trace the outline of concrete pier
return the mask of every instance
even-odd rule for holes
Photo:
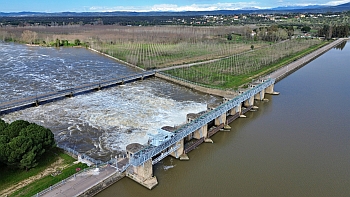
[[[155,187],[158,183],[157,179],[154,175],[153,177],[153,172],[152,159],[149,159],[141,165],[139,166],[129,166],[126,171],[126,176],[130,178],[144,186],[149,189],[151,189]],[[144,148],[141,144],[135,143],[131,143],[133,144],[129,144],[126,148],[127,154],[127,158],[130,158],[137,152]]]

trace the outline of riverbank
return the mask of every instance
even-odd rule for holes
[[[75,164],[74,163],[76,160],[66,154],[60,149],[56,149],[49,153],[39,161],[39,165],[36,167],[27,171],[19,170],[1,169],[5,171],[0,171],[2,177],[0,181],[0,190],[1,196],[31,196],[40,191],[46,188],[75,173],[75,169],[79,167],[82,169],[87,165]]]
[[[345,41],[350,40],[347,38],[339,38],[338,40],[334,41],[323,47],[316,50],[304,56],[299,58],[288,64],[269,74],[264,77],[265,79],[269,78],[273,78],[276,79],[276,83],[277,82],[281,80],[285,77],[289,75],[313,60],[320,56],[334,47]]]

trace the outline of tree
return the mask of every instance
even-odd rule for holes
[[[312,27],[307,26],[303,26],[301,29],[302,32],[307,33],[305,32],[310,32],[311,28]]]
[[[232,38],[232,34],[228,34],[227,36],[227,40],[232,40],[233,36]]]
[[[78,46],[81,44],[81,41],[78,39],[75,39],[74,43],[77,47]]]
[[[25,30],[25,32],[24,30],[21,36],[22,37],[22,41],[30,44],[34,44],[36,40],[37,36],[37,33],[29,30]]]
[[[23,120],[19,120],[15,121],[10,124],[5,123],[3,120],[0,120],[0,162],[12,167],[16,168],[25,169],[27,170],[34,167],[38,164],[37,162],[44,153],[52,148],[56,146],[53,133],[48,129],[34,123],[30,123]]]
[[[251,45],[251,50],[254,50],[254,45]]]
[[[60,47],[61,45],[60,46],[60,41],[57,37],[55,45],[56,47]]]

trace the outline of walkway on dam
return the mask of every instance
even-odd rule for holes
[[[112,167],[108,165],[105,166],[97,169],[94,168],[86,171],[77,175],[76,176],[64,181],[62,184],[57,187],[51,189],[51,191],[49,187],[47,190],[44,194],[38,194],[38,196],[53,197],[79,196],[80,195],[101,182],[117,173],[119,174],[119,172],[117,172],[115,167]]]
[[[136,74],[118,78],[106,80],[98,82],[91,83],[85,84],[68,89],[59,91],[49,92],[35,96],[28,97],[7,102],[0,103],[0,113],[4,111],[14,109],[20,107],[24,107],[30,105],[39,105],[39,103],[61,98],[67,96],[72,96],[75,94],[79,94],[90,91],[108,87],[133,81],[156,75],[155,74],[155,71],[149,71],[145,72],[139,73]]]
[[[318,49],[307,55],[295,61],[294,61],[287,65],[277,70],[266,76],[265,75],[265,79],[270,78],[276,79],[277,82],[291,73],[295,70],[303,66],[317,57],[331,49],[342,42],[347,40],[347,38],[341,38],[323,47]]]

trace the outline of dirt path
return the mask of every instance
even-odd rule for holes
[[[59,159],[42,172],[41,173],[31,177],[16,184],[4,190],[0,191],[1,195],[1,197],[4,197],[11,194],[17,190],[33,182],[58,170],[60,170],[66,166],[63,165],[63,161],[64,161],[60,156]]]

